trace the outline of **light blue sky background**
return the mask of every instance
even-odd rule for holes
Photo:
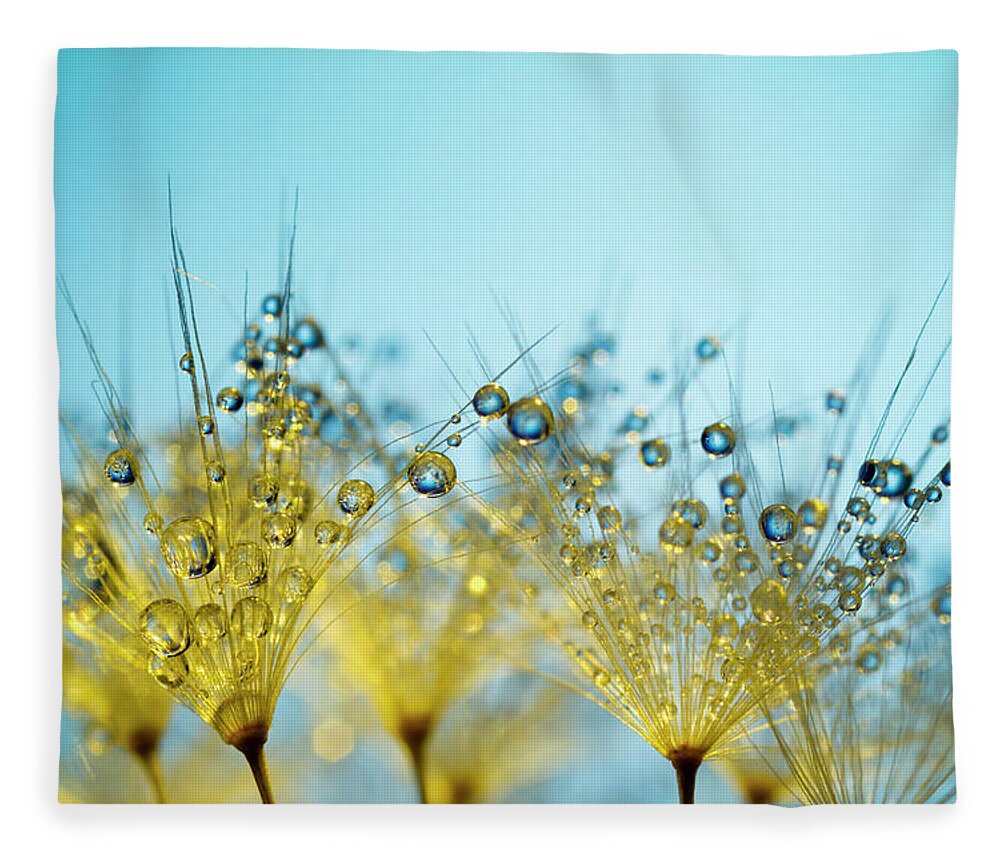
[[[255,298],[278,288],[295,186],[301,191],[295,286],[300,303],[326,321],[333,337],[405,334],[411,351],[392,382],[412,392],[434,418],[453,408],[440,380],[444,374],[420,330],[428,330],[461,374],[475,369],[463,325],[470,324],[497,366],[513,349],[488,291],[512,302],[530,336],[564,325],[536,354],[541,367],[556,371],[593,311],[620,337],[620,371],[636,378],[707,332],[744,332],[744,393],[759,413],[770,381],[781,404],[845,383],[864,339],[888,307],[884,360],[873,394],[878,399],[891,387],[938,288],[951,269],[957,58],[953,52],[822,58],[193,50],[67,50],[60,53],[55,176],[58,263],[109,369],[148,428],[173,413],[173,355],[167,331],[176,322],[165,297],[169,276],[166,183],[173,176],[177,222],[192,273],[217,286],[196,296],[203,330],[226,331],[215,357],[229,349],[238,326],[244,270]],[[58,311],[63,410],[76,417],[92,410],[91,369],[63,306]],[[923,407],[918,437],[948,414],[947,364]],[[932,323],[925,369],[949,335],[948,301]]]

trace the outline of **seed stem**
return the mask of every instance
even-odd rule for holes
[[[412,761],[419,794],[419,803],[424,804],[430,803],[427,791],[426,755],[427,749],[427,743],[431,734],[433,721],[430,717],[411,717],[401,721],[399,728],[399,735],[410,755]]]
[[[703,760],[703,752],[682,745],[667,756],[673,765],[675,771],[678,789],[679,800],[681,804],[695,804],[695,789],[697,772]]]
[[[136,754],[153,791],[157,803],[162,804],[168,803],[164,779],[159,757],[155,748],[146,752]]]
[[[255,781],[261,800],[262,804],[274,804],[275,802],[264,750],[266,736],[262,738],[255,735],[242,740],[239,744],[233,744],[245,757],[249,765]]]
[[[127,747],[136,757],[143,769],[153,791],[157,803],[164,804],[168,803],[165,785],[158,753],[158,745],[161,735],[161,731],[156,729],[140,728],[133,732],[128,738]]]

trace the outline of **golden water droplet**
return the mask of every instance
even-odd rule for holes
[[[750,596],[750,605],[754,615],[760,623],[767,625],[775,624],[781,620],[787,610],[787,599],[785,590],[781,583],[771,578],[760,583],[753,591]]]
[[[248,542],[235,544],[226,554],[225,563],[230,583],[235,587],[246,588],[252,588],[265,581],[267,574],[267,557],[263,548],[257,544]]]
[[[359,518],[365,515],[372,507],[376,500],[376,495],[370,484],[363,480],[357,479],[351,479],[343,483],[338,491],[337,500],[340,510],[347,516],[351,518]]]
[[[204,643],[217,641],[227,633],[227,617],[223,607],[215,603],[205,603],[196,610],[193,621],[195,632],[200,641]]]
[[[234,635],[243,639],[256,640],[265,636],[271,627],[273,615],[270,605],[264,600],[255,596],[248,596],[237,602],[232,611],[231,626]]]
[[[217,563],[215,537],[215,530],[209,522],[197,517],[184,517],[173,521],[163,531],[161,537],[161,553],[168,567],[175,576],[182,579],[196,579],[204,576],[215,569]]]
[[[151,602],[139,615],[139,633],[153,651],[166,657],[179,655],[188,649],[190,642],[190,633],[187,613],[182,604],[170,598],[163,598]]]
[[[477,415],[484,420],[492,420],[501,416],[507,411],[509,404],[509,396],[504,388],[493,382],[489,382],[478,389],[473,398],[473,407]]]
[[[264,518],[261,525],[261,535],[266,544],[273,549],[287,548],[293,542],[298,530],[298,523],[294,516],[283,512],[278,512]]]

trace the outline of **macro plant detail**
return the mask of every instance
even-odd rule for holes
[[[285,142],[307,178],[268,209],[227,136],[206,142],[233,157],[203,189],[186,166],[149,184],[148,223],[122,228],[138,247],[118,288],[83,248],[108,242],[100,223],[64,222],[57,288],[61,356],[63,703],[61,798],[68,801],[228,802],[253,790],[262,802],[730,802],[785,805],[952,802],[956,795],[951,687],[949,226],[900,217],[898,259],[877,229],[857,240],[852,206],[877,223],[875,203],[813,157],[831,132],[787,145],[807,152],[779,179],[748,157],[718,153],[719,127],[687,140],[671,125],[703,114],[663,108],[664,68],[610,64],[608,98],[638,80],[645,119],[597,131],[537,97],[531,62],[510,59],[519,88],[483,97],[515,131],[516,159],[491,116],[447,127],[494,130],[475,146],[412,123],[399,80],[473,110],[467,75],[451,94],[437,65],[471,59],[384,59],[355,56],[324,79],[344,125],[297,126],[280,97],[268,102],[300,134]],[[515,215],[490,225],[480,198],[505,186],[484,162],[462,165],[462,152],[499,151]],[[921,81],[899,112],[923,116],[926,80],[949,80],[946,60],[934,54],[899,79]],[[540,59],[561,105],[580,71],[560,56]],[[774,130],[755,110],[744,146],[766,165]],[[885,156],[867,148],[881,115],[876,110],[837,170]],[[772,194],[790,209],[749,219],[733,188],[760,203]],[[551,180],[557,208],[511,166],[522,163]],[[492,59],[480,71],[493,87],[513,87]],[[562,197],[566,170],[589,196]],[[435,172],[451,156],[462,182]],[[620,152],[635,158],[635,177],[619,168]],[[721,179],[703,177],[696,148]],[[788,66],[810,86],[826,78]],[[215,205],[243,193],[253,206]],[[69,56],[68,63],[132,61]],[[399,62],[416,77],[383,74]]]

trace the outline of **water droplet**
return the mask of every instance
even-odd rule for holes
[[[412,489],[420,495],[429,498],[437,498],[445,495],[453,489],[456,483],[457,475],[455,465],[446,455],[436,452],[425,452],[417,456],[410,465],[407,471],[407,478]]]
[[[676,595],[676,590],[672,584],[663,580],[658,580],[654,585],[652,594],[655,600],[662,605],[667,605],[675,599]]]
[[[842,391],[834,390],[827,393],[826,398],[826,406],[827,410],[836,415],[843,413],[846,403],[846,396]]]
[[[846,508],[847,513],[858,521],[862,521],[866,519],[870,512],[870,506],[867,500],[862,497],[853,497],[848,502]]]
[[[277,512],[263,519],[261,527],[261,535],[266,544],[273,549],[287,548],[293,542],[298,530],[298,523],[295,517],[285,512]]]
[[[906,595],[909,589],[907,580],[905,576],[897,573],[892,575],[887,579],[885,587],[886,592],[889,597],[890,602],[896,603]]]
[[[890,561],[895,561],[905,555],[907,548],[907,543],[904,537],[899,534],[894,532],[889,532],[883,539],[880,545],[880,551],[882,556]]]
[[[598,616],[592,610],[587,610],[582,615],[582,624],[589,629],[596,627],[598,623]]]
[[[913,474],[911,469],[899,459],[892,459],[881,464],[885,472],[885,479],[881,489],[875,488],[883,498],[895,499],[903,497],[910,488],[913,481]]]
[[[156,653],[150,653],[147,662],[147,670],[150,676],[163,687],[169,689],[174,689],[181,686],[185,681],[189,673],[188,665],[185,656],[166,657]]]
[[[131,454],[122,448],[109,454],[105,461],[104,472],[109,481],[115,486],[124,487],[132,485],[136,479],[136,469]]]
[[[720,493],[723,499],[727,501],[738,501],[744,497],[746,490],[746,485],[742,476],[738,473],[733,473],[723,478],[720,484]]]
[[[762,535],[768,542],[777,545],[785,544],[795,536],[797,520],[796,514],[787,506],[783,504],[775,504],[764,509],[759,518],[759,528]]]
[[[252,588],[265,581],[267,577],[267,557],[263,548],[255,543],[248,542],[235,544],[226,554],[224,566],[227,570],[229,580],[234,587]]]
[[[197,420],[199,431],[201,435],[206,436],[210,435],[214,432],[215,426],[214,420],[209,416],[205,415],[203,416],[199,416]]]
[[[706,427],[701,434],[701,443],[703,450],[714,459],[722,458],[733,454],[736,442],[736,434],[730,426],[723,422],[717,422]]]
[[[175,600],[166,597],[152,602],[144,608],[139,617],[139,633],[154,652],[168,657],[180,654],[188,649],[190,642],[190,634],[187,614],[182,604]]]
[[[666,553],[682,553],[690,546],[693,539],[693,529],[690,523],[675,516],[671,515],[664,521],[659,530],[659,539],[661,547]]]
[[[783,556],[774,563],[774,569],[782,579],[789,579],[799,570],[798,565],[792,556]]]
[[[193,622],[196,635],[202,643],[214,642],[222,638],[227,633],[227,617],[223,607],[215,603],[205,603],[195,611]]]
[[[224,464],[220,461],[216,460],[212,460],[205,463],[206,473],[209,481],[214,484],[219,484],[225,479],[226,471]]]
[[[859,648],[855,664],[858,671],[863,674],[867,674],[878,670],[882,662],[882,655],[880,649],[872,643],[866,643]]]
[[[146,532],[152,535],[159,535],[163,527],[163,519],[157,512],[151,512],[146,514],[143,520],[143,526]]]
[[[279,494],[279,483],[271,474],[262,474],[256,476],[251,480],[249,490],[249,499],[255,508],[264,509],[275,503]]]
[[[314,530],[314,536],[318,545],[323,546],[330,546],[336,543],[341,537],[345,531],[345,527],[333,520],[325,520],[317,523]]]
[[[744,575],[756,572],[759,568],[759,560],[757,555],[752,549],[744,548],[738,551],[734,557],[734,564],[737,570]]]
[[[787,598],[784,586],[776,580],[768,579],[760,583],[752,592],[750,596],[750,605],[754,615],[761,624],[770,625],[778,623],[787,611]]]
[[[446,443],[449,447],[456,448],[460,446],[463,440],[461,434],[457,433],[453,433],[447,437]]]
[[[308,350],[320,348],[324,343],[324,336],[321,328],[315,320],[309,317],[306,317],[297,322],[293,329],[292,333],[294,338],[303,348]]]
[[[873,490],[877,493],[881,492],[884,488],[886,484],[886,470],[884,464],[876,460],[866,460],[859,469],[858,476],[858,481],[861,485]]]
[[[640,462],[649,469],[657,469],[661,468],[669,462],[671,455],[671,450],[668,444],[661,438],[647,440],[642,442],[638,448]]]
[[[175,576],[184,579],[196,579],[204,576],[215,569],[217,561],[215,539],[215,531],[212,525],[203,519],[195,517],[184,517],[173,521],[163,531],[161,537],[161,553],[168,567]]]
[[[930,606],[941,624],[949,624],[951,621],[951,596],[949,592],[945,592],[936,597]]]
[[[673,515],[689,523],[692,529],[699,530],[705,525],[708,515],[707,507],[704,503],[697,499],[688,499],[675,502],[672,508]]]
[[[713,539],[708,539],[699,544],[698,549],[698,557],[701,562],[707,565],[712,564],[722,558],[723,550],[719,542]]]
[[[841,610],[849,614],[854,614],[862,607],[862,600],[861,595],[854,589],[844,591],[840,596],[838,604]]]
[[[695,350],[696,355],[700,360],[705,361],[715,358],[718,355],[721,345],[717,338],[711,336],[707,336],[700,339],[696,345]]]
[[[610,505],[599,508],[597,514],[597,521],[602,530],[608,532],[612,532],[620,530],[622,526],[622,518],[620,513],[616,507]]]
[[[179,366],[182,371],[189,374],[193,373],[195,366],[193,356],[189,353],[184,353],[180,359]]]
[[[491,420],[502,416],[506,411],[509,405],[509,395],[503,387],[493,382],[489,382],[478,389],[473,398],[472,405],[477,415],[486,420]]]
[[[256,640],[265,636],[271,627],[273,615],[270,605],[264,600],[255,596],[249,596],[238,601],[233,608],[231,619],[231,629],[237,637],[250,640]]]
[[[739,626],[734,617],[728,614],[721,614],[713,621],[712,628],[712,633],[713,641],[716,646],[728,644],[736,637],[739,631]]]
[[[235,662],[240,683],[245,683],[251,680],[256,676],[259,665],[258,649],[256,640],[244,641],[235,649]]]
[[[305,601],[313,587],[313,581],[304,568],[300,566],[285,568],[282,574],[284,582],[284,599],[287,604],[298,605]]]
[[[218,408],[227,413],[234,413],[240,410],[244,402],[244,398],[242,392],[238,389],[234,387],[222,388],[217,394],[216,401]]]
[[[295,337],[289,337],[284,342],[284,351],[290,362],[296,361],[302,357],[305,351],[304,345]]]
[[[358,518],[364,516],[372,507],[376,500],[375,490],[366,481],[358,479],[352,479],[345,482],[338,491],[337,502],[341,511],[350,518]]]
[[[269,321],[277,317],[281,314],[283,306],[283,297],[278,294],[271,294],[262,299],[261,311]]]
[[[813,534],[823,529],[827,520],[828,512],[828,505],[819,498],[810,498],[801,504],[798,511],[798,520],[806,534]]]
[[[506,412],[507,427],[511,434],[523,445],[534,445],[545,441],[550,435],[554,425],[553,415],[547,404],[539,398],[533,396],[523,398],[512,404]]]

